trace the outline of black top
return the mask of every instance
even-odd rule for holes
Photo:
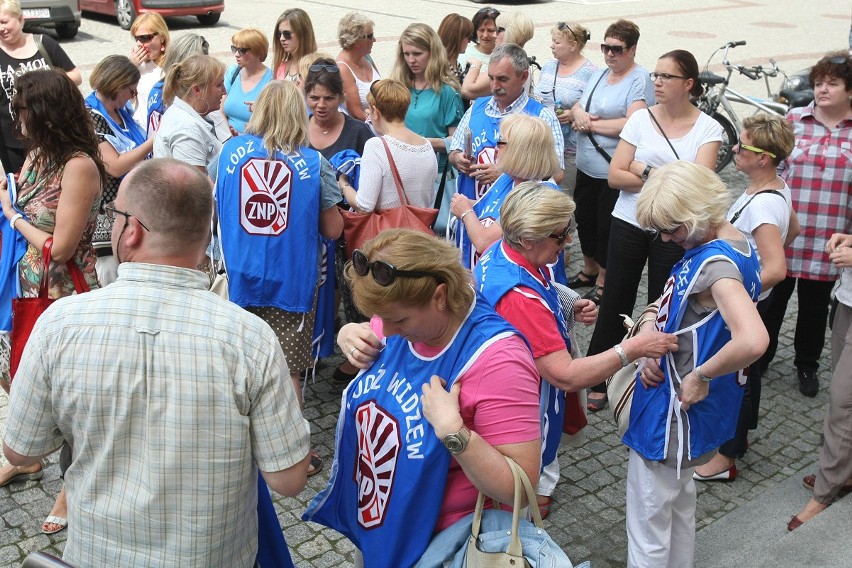
[[[311,147],[319,152],[325,159],[330,161],[335,154],[344,150],[353,150],[363,156],[364,143],[374,135],[370,128],[363,122],[344,114],[345,122],[340,135],[336,141],[326,148],[320,149],[314,148],[311,144]]]

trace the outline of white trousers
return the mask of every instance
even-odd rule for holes
[[[626,502],[626,521],[628,540],[628,568],[690,568],[694,565],[696,490],[693,475],[694,468],[682,469],[678,480],[677,470],[657,462],[648,462],[631,448],[629,455]]]

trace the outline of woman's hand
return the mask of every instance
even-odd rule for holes
[[[852,235],[838,233],[834,233],[826,242],[825,251],[830,254],[843,247],[852,247]]]
[[[3,177],[0,181],[0,205],[1,203],[4,216],[9,220],[16,213],[11,201],[11,197],[8,190],[8,185],[7,178]]]
[[[582,323],[588,326],[594,324],[598,316],[598,305],[591,300],[585,299],[579,299],[574,303],[575,321]]]
[[[466,196],[460,193],[455,193],[452,198],[450,207],[450,211],[453,216],[459,218],[466,212],[472,210],[473,202]]]
[[[485,164],[473,164],[470,169],[471,171],[470,176],[474,178],[482,184],[492,184],[499,178],[502,173],[497,167],[497,163],[489,163]]]
[[[656,359],[648,358],[643,360],[635,362],[639,371],[639,379],[645,388],[657,388],[665,379],[664,373],[660,366],[660,362]]]
[[[676,335],[661,332],[654,329],[650,329],[622,342],[622,346],[630,359],[633,360],[645,357],[647,358],[658,359],[670,352],[674,352],[678,350],[678,344]]]
[[[338,333],[337,342],[341,350],[351,364],[360,369],[365,369],[369,368],[383,348],[383,344],[371,329],[368,323],[350,323],[343,326]]]
[[[692,405],[701,401],[706,398],[709,392],[709,383],[701,380],[693,369],[684,379],[681,384],[681,394],[680,398],[681,404],[681,409],[685,411],[689,409]]]
[[[147,49],[143,43],[136,42],[130,53],[128,57],[134,65],[139,66],[145,61],[147,60],[148,53]]]
[[[847,246],[845,247],[839,248],[830,253],[829,257],[834,266],[838,268],[845,268],[852,267],[852,248]]]
[[[445,388],[446,381],[434,374],[428,383],[423,385],[422,389],[421,404],[424,416],[433,428],[439,440],[450,434],[458,432],[464,425],[460,412],[459,400],[460,386],[456,382],[448,393]]]

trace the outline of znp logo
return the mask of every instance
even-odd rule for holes
[[[293,175],[286,163],[281,161],[251,158],[240,169],[240,223],[245,231],[253,235],[280,235],[288,226]]]
[[[356,425],[358,444],[358,459],[353,473],[358,492],[358,523],[366,529],[382,526],[392,491],[397,462],[401,449],[402,443],[399,425],[395,418],[373,401],[369,401],[356,409]]]

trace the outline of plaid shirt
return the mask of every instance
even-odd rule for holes
[[[272,329],[257,317],[207,291],[208,279],[201,271],[141,263],[125,263],[119,266],[118,281],[103,289],[57,301],[39,319],[30,338],[11,393],[5,443],[17,453],[30,456],[41,455],[59,447],[66,438],[73,446],[73,461],[65,477],[68,493],[69,530],[63,557],[74,566],[252,567],[257,552],[257,468],[275,472],[292,466],[308,455],[310,430],[301,413],[281,348]]]
[[[840,272],[831,264],[825,251],[826,240],[834,233],[852,233],[852,120],[846,119],[831,131],[816,119],[813,103],[807,107],[792,109],[787,116],[793,127],[796,138],[796,145],[791,154],[781,165],[779,173],[792,191],[792,204],[801,225],[801,233],[786,250],[788,277],[825,281],[836,280]]]

